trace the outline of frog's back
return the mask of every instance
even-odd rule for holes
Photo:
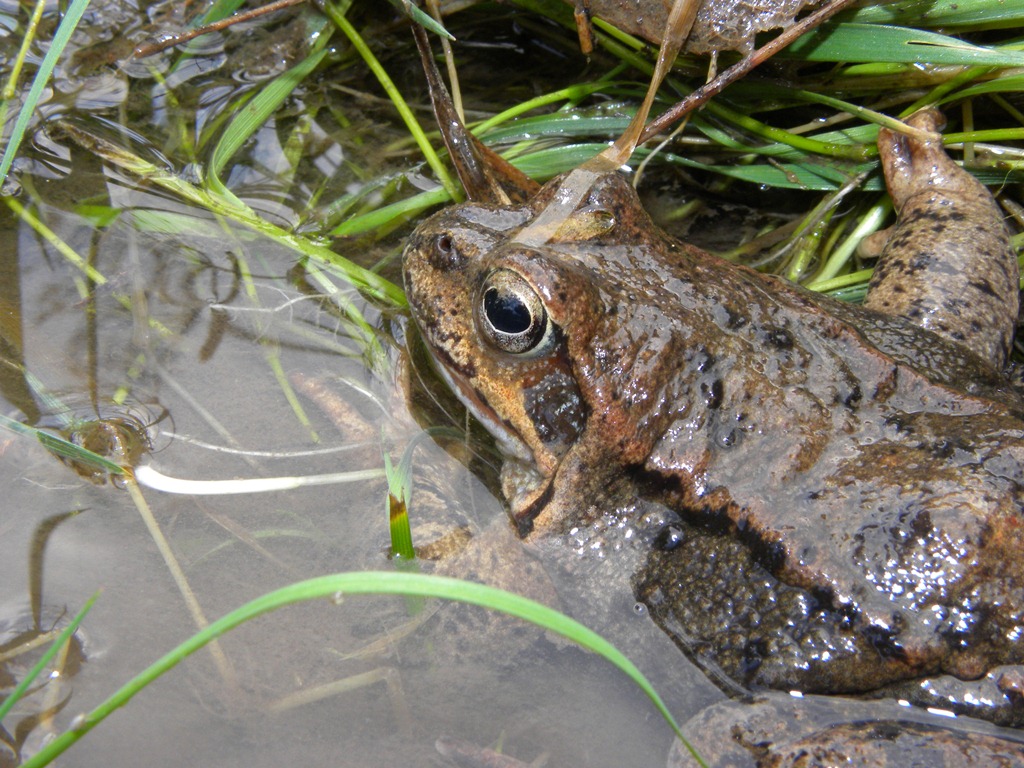
[[[655,553],[636,581],[638,592],[682,646],[743,684],[824,692],[862,692],[945,674],[979,682],[967,697],[986,701],[1006,721],[1024,725],[1021,691],[991,669],[1024,663],[1024,403],[1003,369],[1016,314],[1019,273],[1000,215],[990,198],[972,214],[997,245],[949,229],[929,231],[931,249],[941,252],[945,235],[956,267],[942,289],[953,292],[967,279],[987,300],[957,298],[901,304],[897,278],[929,215],[916,214],[909,229],[897,230],[867,308],[842,305],[744,269],[729,272],[681,253],[677,263],[704,295],[723,299],[695,321],[692,296],[677,320],[682,358],[676,395],[681,405],[644,464],[644,487],[660,493],[692,528]],[[948,200],[929,186],[924,203],[945,209]],[[914,696],[923,701],[930,687],[913,684]]]

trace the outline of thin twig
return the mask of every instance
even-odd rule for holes
[[[202,35],[223,30],[235,24],[263,16],[282,9],[307,2],[307,0],[274,0],[276,1],[255,9],[234,14],[227,18],[197,27],[187,31],[167,36],[160,40],[153,42],[139,45],[133,50],[132,58],[143,58],[153,55],[169,48],[189,41]]]

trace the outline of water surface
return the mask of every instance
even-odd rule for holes
[[[426,423],[465,431],[464,416],[449,402],[432,406],[404,364],[405,317],[392,307],[363,298],[333,269],[105,162],[60,127],[62,122],[114,143],[192,183],[202,179],[224,126],[237,118],[238,100],[296,63],[325,27],[317,14],[301,9],[199,41],[191,59],[174,52],[124,63],[131,46],[186,23],[175,4],[133,5],[96,0],[78,31],[12,173],[12,189],[27,218],[0,206],[2,412],[23,423],[92,439],[92,447],[142,434],[152,443],[138,460],[168,476],[197,481],[308,475],[381,468],[383,450],[396,461]],[[68,762],[77,766],[139,765],[434,764],[434,740],[445,734],[532,760],[547,752],[552,764],[662,764],[671,734],[642,694],[607,663],[523,629],[489,628],[487,618],[430,603],[418,613],[400,598],[354,598],[290,607],[231,632],[215,652],[200,652],[151,686],[73,747]],[[5,436],[0,444],[3,503],[0,520],[0,642],[15,644],[65,622],[98,590],[64,673],[28,698],[4,722],[24,758],[198,628],[250,599],[303,578],[354,570],[391,570],[384,479],[233,497],[141,491],[192,596],[186,598],[139,506],[120,484],[100,473],[84,476],[34,440]],[[270,222],[319,238],[347,258],[394,280],[403,237],[413,223],[351,239],[328,238],[332,203],[378,179],[393,179],[397,199],[431,185],[392,107],[338,35],[326,61],[223,169],[223,184]],[[494,457],[471,438],[417,441],[412,518],[417,545],[445,539],[461,527],[478,534],[504,515],[492,490]],[[355,15],[427,126],[430,118],[406,30],[382,17]],[[466,42],[466,74],[508,66],[541,50],[519,46],[512,23],[501,23],[497,52]],[[692,670],[667,686],[680,719],[720,696]],[[14,6],[5,6],[2,55],[9,64],[26,19]],[[0,665],[0,672],[16,680],[38,656],[37,650]],[[509,99],[536,85],[529,75],[509,81]],[[566,53],[551,49],[537,67],[565,66]],[[585,62],[572,59],[573,75],[585,77]],[[348,679],[352,690],[321,688]]]

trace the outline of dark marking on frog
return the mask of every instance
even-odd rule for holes
[[[705,399],[706,407],[710,410],[717,410],[721,405],[724,393],[724,386],[721,379],[715,379],[709,384],[702,383],[700,386],[705,395]]]
[[[575,382],[568,372],[561,370],[555,370],[531,386],[524,386],[524,407],[535,425],[542,441],[550,445],[558,441],[574,441],[583,431],[586,421],[586,411]]]

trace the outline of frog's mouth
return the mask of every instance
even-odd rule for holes
[[[533,529],[535,519],[546,504],[552,491],[552,485],[538,468],[534,453],[513,427],[500,417],[471,383],[457,371],[448,366],[434,350],[430,348],[430,354],[440,375],[463,405],[474,415],[495,439],[499,450],[505,460],[502,469],[503,492],[511,508],[513,521],[521,537],[526,537]]]
[[[463,376],[452,370],[431,349],[431,356],[439,372],[454,394],[495,439],[502,454],[528,464],[532,464],[534,460],[533,453],[527,444],[511,426],[497,414],[495,410],[489,406],[478,391]]]

